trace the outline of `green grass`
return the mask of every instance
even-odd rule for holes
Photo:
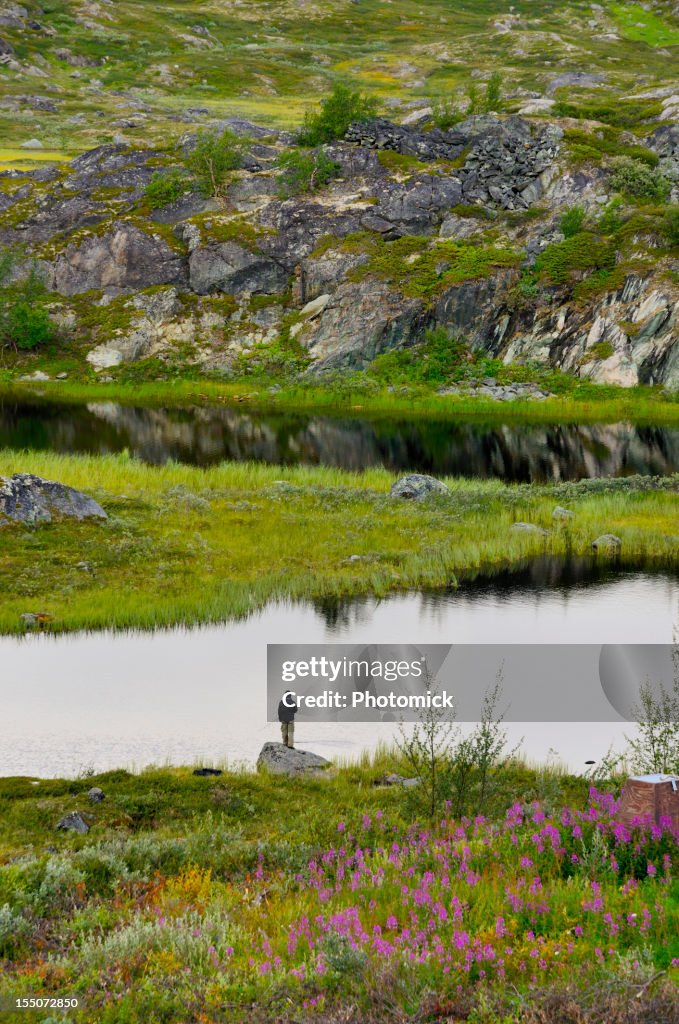
[[[533,380],[556,395],[544,401],[517,400],[510,403],[463,395],[441,395],[430,385],[395,376],[393,390],[367,373],[346,374],[323,385],[310,379],[299,382],[283,381],[279,391],[272,394],[268,388],[281,382],[272,376],[228,382],[182,376],[169,380],[144,379],[143,375],[108,383],[72,380],[35,384],[0,377],[0,399],[14,400],[33,399],[50,402],[114,401],[143,407],[223,404],[260,411],[285,411],[341,415],[358,412],[366,418],[427,418],[452,421],[469,420],[495,422],[558,423],[584,423],[629,421],[640,424],[670,425],[679,423],[679,395],[660,388],[643,386],[628,388],[593,383],[542,367],[492,367],[493,374],[508,382]],[[78,370],[66,357],[56,355],[38,363],[50,372]]]
[[[72,158],[64,152],[49,150],[32,150],[17,148],[0,147],[0,171],[12,169],[29,170],[39,167],[41,163],[66,163]]]
[[[607,531],[621,536],[624,559],[674,566],[679,552],[676,530],[678,478],[658,484],[643,478],[553,486],[508,486],[496,481],[449,480],[451,498],[412,504],[389,499],[388,490],[395,476],[379,468],[358,474],[327,468],[285,468],[243,463],[204,469],[175,465],[151,467],[122,456],[88,457],[3,451],[0,455],[0,476],[21,470],[74,486],[99,499],[110,517],[107,523],[58,522],[33,528],[10,525],[0,530],[0,632],[18,632],[22,612],[41,612],[51,616],[53,630],[144,627],[216,621],[242,616],[274,599],[302,600],[454,585],[460,575],[504,569],[543,552],[559,555],[588,553],[592,539]],[[551,511],[558,502],[569,502],[576,513],[572,525],[552,528]],[[548,539],[510,531],[511,524],[519,519],[550,528]],[[348,561],[354,553],[363,556],[359,563]]]
[[[609,8],[625,37],[633,41],[643,43],[651,47],[668,47],[679,46],[679,29],[667,18],[641,4],[633,3],[611,3]]]

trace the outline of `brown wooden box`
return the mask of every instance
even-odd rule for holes
[[[669,818],[675,827],[679,828],[679,778],[665,775],[649,775],[632,777],[626,781],[623,787],[617,816],[619,821],[627,826],[631,825],[634,818],[642,818],[658,824],[661,818]]]

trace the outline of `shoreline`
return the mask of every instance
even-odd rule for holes
[[[146,381],[141,383],[60,381],[32,382],[0,379],[0,401],[37,401],[79,404],[95,401],[108,401],[127,406],[152,407],[174,407],[188,404],[200,406],[227,406],[269,415],[294,413],[338,417],[357,416],[364,419],[394,418],[450,421],[473,420],[496,422],[572,424],[627,422],[642,425],[672,426],[679,423],[679,391],[672,398],[664,389],[645,386],[628,389],[603,385],[588,385],[588,397],[557,396],[539,401],[519,398],[509,401],[462,395],[444,395],[418,385],[392,390],[379,388],[368,391],[351,380],[345,388],[281,385],[276,380],[219,382],[210,379],[180,380],[173,382]]]

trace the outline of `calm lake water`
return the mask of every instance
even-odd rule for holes
[[[266,722],[266,644],[271,643],[455,643],[483,645],[489,669],[495,644],[511,676],[513,651],[505,645],[591,645],[593,699],[600,719],[605,706],[596,668],[603,645],[670,644],[679,606],[679,576],[598,568],[591,562],[557,563],[536,561],[529,569],[468,585],[455,592],[424,593],[317,605],[284,603],[272,605],[242,622],[194,630],[179,629],[154,633],[97,633],[59,637],[0,638],[1,687],[3,710],[0,775],[24,774],[48,777],[123,766],[172,763],[254,762],[263,742],[278,739],[278,726]],[[524,738],[524,749],[531,758],[559,757],[578,770],[587,758],[598,758],[634,729],[612,711],[607,721],[509,723],[510,738]],[[308,721],[298,718],[297,744],[329,757],[349,757],[395,735],[396,725],[384,721],[356,724]],[[568,689],[568,667],[560,656],[543,682],[545,687]],[[492,678],[478,681],[485,688]]]
[[[482,478],[495,477],[518,482],[569,480],[600,476],[663,475],[679,471],[679,428],[633,426],[628,423],[600,425],[539,425],[460,423],[317,416],[298,414],[259,414],[226,407],[138,408],[103,402],[84,405],[34,401],[22,402],[0,400],[0,447],[100,454],[126,450],[148,463],[161,464],[169,460],[205,466],[224,460],[251,460],[280,465],[303,464],[332,466],[355,470],[382,465],[393,471],[407,470]]]

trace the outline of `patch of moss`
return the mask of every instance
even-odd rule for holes
[[[568,100],[560,97],[554,108],[554,112],[557,116],[585,120],[598,121],[611,126],[624,129],[637,129],[657,118],[661,113],[662,106],[659,100],[643,100],[627,99],[617,96],[606,98]]]
[[[205,242],[234,242],[254,252],[258,251],[257,243],[260,238],[271,233],[262,227],[244,217],[224,218],[212,213],[204,213],[191,218],[189,222],[197,225]]]
[[[604,360],[608,359],[614,354],[615,350],[612,344],[609,340],[603,340],[594,344],[578,361],[578,365],[582,366],[590,362]]]
[[[128,332],[135,321],[143,314],[132,306],[129,296],[121,296],[104,305],[100,304],[101,294],[97,292],[88,292],[71,298],[70,303],[76,314],[78,329],[89,336],[94,335],[101,343]]]
[[[390,172],[394,172],[408,174],[422,172],[429,172],[431,168],[430,165],[410,155],[400,153],[390,150],[381,150],[376,154],[381,165]]]
[[[514,250],[489,244],[442,240],[432,241],[427,237],[406,236],[391,242],[386,242],[382,239],[372,241],[368,250],[370,257],[369,261],[351,273],[348,278],[356,281],[372,275],[397,287],[405,296],[431,298],[445,288],[463,281],[489,276],[495,268],[515,266],[521,257]]]
[[[470,204],[459,204],[452,208],[450,212],[460,217],[488,221],[495,220],[498,214],[493,210],[482,205]]]
[[[623,286],[628,276],[635,273],[641,275],[650,273],[655,269],[653,261],[636,260],[622,261],[610,269],[601,269],[592,273],[582,281],[578,283],[573,292],[573,297],[576,302],[584,303],[599,295],[609,292],[618,292]]]
[[[620,141],[621,132],[610,126],[605,126],[595,132],[577,128],[567,128],[564,132],[564,141],[573,162],[577,164],[590,163],[601,165],[606,157],[625,156],[638,160],[653,168],[658,166],[659,158],[654,151],[642,145],[631,145]]]
[[[282,305],[287,305],[290,301],[290,292],[285,293],[262,295],[252,295],[249,300],[249,309],[253,312],[273,306]]]

